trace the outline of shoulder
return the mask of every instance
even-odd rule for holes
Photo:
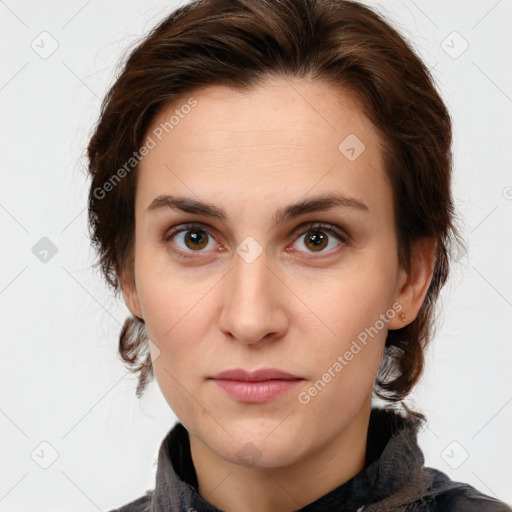
[[[125,504],[118,508],[110,510],[109,512],[149,512],[151,503],[151,498],[154,491],[147,491],[145,495],[137,499]]]
[[[485,494],[468,484],[451,480],[445,473],[433,468],[425,468],[432,478],[432,483],[425,495],[420,501],[427,506],[423,507],[411,508],[410,510],[441,512],[512,512],[512,508],[505,503],[495,498]]]

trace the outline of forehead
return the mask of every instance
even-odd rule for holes
[[[139,166],[137,201],[146,205],[167,186],[172,191],[197,195],[210,200],[214,198],[257,194],[260,199],[269,198],[279,193],[303,196],[309,191],[320,193],[337,189],[354,196],[364,194],[372,201],[388,187],[382,163],[380,138],[376,128],[363,113],[353,95],[328,83],[286,78],[269,80],[262,85],[240,90],[219,85],[209,86],[184,95],[159,110],[145,135],[153,139],[154,146],[142,160]]]
[[[161,108],[151,123],[148,134],[157,131],[157,139],[165,138],[172,133],[174,141],[169,142],[179,144],[184,151],[200,147],[205,150],[227,145],[255,145],[259,142],[270,142],[269,137],[275,139],[275,144],[286,143],[298,145],[300,137],[321,143],[321,149],[328,147],[337,149],[337,143],[350,134],[358,134],[363,139],[378,137],[376,128],[364,115],[355,94],[327,82],[293,78],[272,78],[259,85],[241,89],[218,85],[213,85],[197,89],[192,93],[183,95]]]

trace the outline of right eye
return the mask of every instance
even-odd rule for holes
[[[187,258],[194,257],[189,254],[196,252],[207,252],[202,249],[213,249],[220,246],[209,232],[202,227],[204,226],[197,224],[189,224],[187,225],[180,225],[165,234],[164,237],[165,242],[171,241],[177,248],[176,253],[180,256]]]

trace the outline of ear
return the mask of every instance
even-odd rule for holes
[[[132,314],[133,315],[141,320],[143,319],[143,317],[139,299],[135,284],[135,280],[131,272],[119,274],[119,281],[122,292],[123,298],[126,305]]]
[[[435,262],[436,240],[432,238],[425,238],[414,243],[411,249],[410,260],[410,270],[400,269],[395,299],[402,307],[394,318],[389,322],[388,327],[390,330],[403,328],[410,323],[416,318],[423,303],[433,276]]]

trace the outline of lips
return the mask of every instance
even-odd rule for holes
[[[271,380],[302,380],[302,378],[283,371],[278,369],[268,368],[249,372],[243,369],[234,369],[221,372],[211,378],[218,380],[233,380],[247,382],[259,382]]]
[[[247,403],[262,403],[273,399],[295,387],[298,383],[304,380],[302,378],[281,370],[271,369],[262,369],[251,372],[241,369],[234,369],[221,372],[210,378],[219,388],[231,398],[238,402]]]

